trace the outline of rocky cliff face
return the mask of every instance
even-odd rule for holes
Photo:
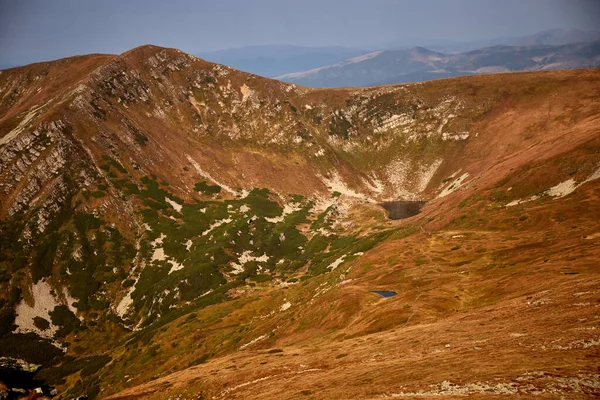
[[[214,315],[236,314],[242,320],[257,318],[260,329],[226,334],[227,340],[205,334],[186,359],[189,364],[272,338],[281,326],[276,317],[293,303],[279,299],[288,287],[304,288],[316,296],[296,301],[323,307],[320,297],[334,288],[327,280],[340,278],[339,286],[360,278],[348,276],[352,265],[378,249],[395,238],[461,226],[495,229],[492,223],[522,204],[553,205],[552,200],[596,184],[599,172],[596,99],[600,76],[597,70],[476,77],[409,85],[354,89],[314,90],[246,74],[172,49],[144,46],[118,56],[92,55],[0,71],[0,293],[2,346],[11,356],[42,364],[48,381],[71,388],[72,394],[98,393],[98,376],[107,382],[116,377],[102,367],[113,359],[120,372],[133,362],[123,348],[157,352],[152,336],[175,320],[212,307]],[[427,200],[423,213],[407,222],[388,222],[377,202]],[[347,316],[330,323],[341,330],[353,317],[358,326],[367,322],[349,310]],[[214,330],[220,322],[208,318],[197,326]],[[253,311],[243,310],[255,298],[262,299]],[[277,299],[276,311],[268,305],[270,295]],[[150,360],[134,359],[140,369]],[[78,373],[82,379],[77,383],[67,376]],[[140,380],[148,378],[135,367]]]

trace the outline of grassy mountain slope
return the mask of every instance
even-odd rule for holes
[[[595,316],[597,293],[598,188],[600,138],[598,134],[600,71],[585,70],[475,76],[416,84],[357,89],[313,90],[240,72],[173,50],[146,45],[118,56],[89,55],[0,72],[0,233],[1,353],[45,365],[37,376],[58,387],[62,396],[165,398],[175,394],[224,398],[312,397],[374,398],[423,390],[428,394],[527,395],[561,393],[580,398],[597,391]],[[427,199],[421,214],[405,220],[390,221],[377,201]],[[371,290],[393,290],[399,295],[381,300]]]

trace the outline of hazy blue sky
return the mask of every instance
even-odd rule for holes
[[[119,53],[145,43],[178,48],[191,53],[256,44],[292,44],[313,46],[338,45],[353,47],[370,47],[392,42],[410,45],[421,44],[434,40],[467,41],[529,34],[553,28],[599,29],[600,0],[320,0],[216,0],[212,1],[170,0],[93,0],[0,0],[0,65],[26,63],[94,52]]]

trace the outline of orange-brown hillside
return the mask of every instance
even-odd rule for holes
[[[589,398],[600,394],[599,347],[600,261],[600,73],[599,69],[487,75],[382,87],[314,90],[251,75],[171,49],[145,45],[120,55],[89,55],[12,69],[0,72],[0,315],[0,356],[19,357],[43,366],[36,376],[59,389],[61,397],[120,398],[412,398]],[[389,220],[380,201],[427,200],[420,214],[401,220]],[[50,340],[63,345],[66,353],[57,353]],[[376,291],[394,291],[393,297],[382,298]]]

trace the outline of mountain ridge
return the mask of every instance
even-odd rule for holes
[[[313,68],[339,61],[367,52],[363,50],[339,46],[312,47],[289,45],[256,45],[237,48],[197,53],[197,55],[210,61],[231,66],[240,70],[268,77],[272,77],[286,73],[292,72],[297,69]]]
[[[312,87],[354,87],[413,82],[482,73],[515,72],[533,70],[560,69],[597,67],[599,58],[598,47],[599,41],[555,46],[548,45],[530,46],[509,46],[500,44],[456,54],[445,54],[419,47],[397,50],[384,50],[359,62],[344,61],[336,64],[307,71],[278,76],[280,80]],[[421,58],[425,54],[426,59]]]
[[[458,390],[480,396],[496,396],[509,386],[511,394],[560,393],[581,399],[594,392],[598,379],[592,357],[597,342],[594,327],[598,219],[599,149],[597,96],[600,74],[596,69],[482,75],[413,84],[351,89],[310,89],[237,71],[181,52],[149,45],[114,56],[94,56],[0,72],[0,273],[0,355],[23,358],[43,365],[37,377],[58,387],[63,397],[161,398],[167,395],[250,398],[309,395],[318,398],[378,397],[423,392],[451,396]],[[427,200],[419,215],[391,221],[378,203],[388,200]],[[372,290],[393,290],[397,296],[380,300]],[[527,371],[553,371],[556,381]],[[439,369],[439,358],[457,368]],[[559,387],[560,379],[580,386]],[[482,362],[491,356],[498,360],[493,366]],[[340,378],[353,384],[337,385]]]

